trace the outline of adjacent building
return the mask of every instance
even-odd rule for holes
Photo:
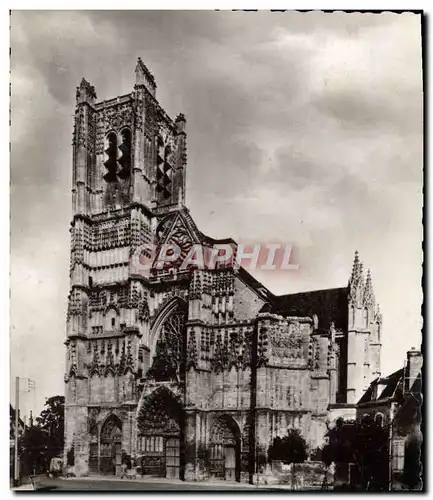
[[[420,350],[413,348],[407,352],[407,357],[404,367],[388,376],[376,378],[362,397],[357,406],[357,419],[360,420],[367,415],[390,429],[389,466],[389,475],[390,489],[411,488],[420,488],[421,484],[423,459],[421,455],[423,450],[422,419],[422,371],[423,357]]]

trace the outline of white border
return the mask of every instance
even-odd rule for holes
[[[293,2],[273,0],[272,5],[264,1],[243,1],[195,2],[177,2],[165,0],[143,2],[135,0],[125,0],[120,4],[116,2],[91,2],[84,0],[67,1],[62,3],[47,0],[36,3],[26,0],[12,2],[9,8],[15,10],[95,10],[106,9],[119,10],[119,6],[126,10],[208,10],[257,9],[266,10],[273,9],[306,10],[315,9],[372,11],[385,10],[424,10],[425,14],[431,13],[431,2],[423,1],[366,1],[361,2],[345,1],[314,1],[308,0]],[[6,407],[10,400],[6,396],[9,392],[9,354],[9,228],[9,126],[9,60],[7,46],[9,46],[9,12],[3,9],[1,18],[2,24],[1,36],[4,38],[0,58],[4,76],[0,102],[1,102],[2,130],[2,137],[5,138],[2,150],[5,158],[2,164],[2,180],[0,184],[0,218],[4,236],[1,240],[0,247],[1,256],[0,317],[2,324],[0,339],[0,350],[4,356],[1,366],[2,381],[0,385],[4,402],[4,410],[1,414],[2,428],[5,432],[8,427]],[[1,472],[4,477],[5,490],[12,494],[9,489],[9,450],[4,445]],[[431,47],[431,35],[428,35],[429,47],[425,47],[426,58],[430,59]],[[425,360],[427,366],[429,361],[433,342],[429,342]],[[430,316],[425,327],[425,336],[432,331]],[[430,468],[425,472],[431,483],[433,475],[429,474],[432,466],[429,459]],[[425,307],[430,309],[430,301],[425,297]],[[429,393],[424,396],[428,400],[433,386],[429,385]],[[146,493],[147,498],[158,497],[150,493]],[[429,443],[426,443],[426,453],[430,451]],[[426,190],[430,187],[432,181],[430,177]],[[429,67],[426,60],[423,68]],[[425,139],[425,143],[431,138],[430,135]],[[51,499],[58,495],[50,494]],[[428,230],[432,219],[429,218]],[[245,496],[237,492],[236,496]],[[114,497],[121,497],[120,493]]]

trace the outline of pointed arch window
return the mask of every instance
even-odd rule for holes
[[[186,351],[185,347],[186,339],[186,325],[187,315],[185,311],[181,310],[177,310],[170,315],[164,322],[161,327],[159,338],[157,342],[152,365],[147,374],[150,377],[157,381],[181,380],[184,376]]]

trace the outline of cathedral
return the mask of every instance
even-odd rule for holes
[[[307,441],[310,452],[321,445],[328,426],[339,417],[355,417],[357,403],[373,379],[380,375],[381,315],[374,296],[370,272],[365,274],[357,252],[347,287],[276,296],[243,268],[226,264],[210,269],[179,266],[179,259],[140,273],[132,258],[141,249],[175,243],[184,255],[195,244],[208,249],[219,243],[237,244],[232,239],[217,240],[200,232],[184,203],[187,162],[186,118],[181,112],[173,121],[157,101],[155,79],[141,59],[137,60],[134,89],[129,94],[98,102],[95,88],[83,78],[77,90],[73,140],[73,161],[70,284],[67,317],[65,393],[65,465],[72,466],[77,477],[95,474],[119,475],[126,456],[140,474],[185,480],[204,480],[212,478],[251,483],[263,469],[273,438],[284,436],[289,428],[297,428]]]

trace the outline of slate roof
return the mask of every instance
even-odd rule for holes
[[[280,314],[286,316],[299,316],[303,317],[307,316],[312,318],[315,313],[318,318],[318,327],[319,331],[328,331],[333,321],[336,329],[347,331],[348,319],[348,295],[349,291],[348,287],[341,287],[321,290],[276,296],[271,308],[271,313]]]
[[[402,394],[403,390],[404,369],[402,368],[386,377],[375,378],[357,404],[372,402],[380,402],[389,398],[398,398]],[[384,386],[378,394],[376,388],[376,386]]]

